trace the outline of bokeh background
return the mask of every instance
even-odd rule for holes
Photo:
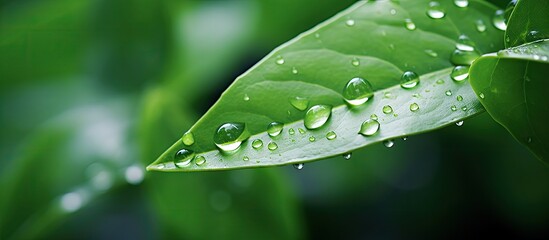
[[[354,152],[351,160],[336,158],[307,164],[302,171],[288,167],[200,173],[146,173],[144,168],[177,139],[209,108],[232,81],[277,46],[351,5],[355,1],[281,0],[212,0],[208,1],[174,0],[96,0],[92,1],[56,0],[0,0],[0,239],[360,239],[447,239],[492,237],[505,237],[519,239],[547,239],[549,235],[549,170],[486,114],[466,120],[462,127],[455,126],[397,141],[393,148],[376,145]],[[492,1],[503,8],[507,1]]]

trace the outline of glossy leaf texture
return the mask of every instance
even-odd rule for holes
[[[338,155],[376,142],[419,133],[439,128],[484,111],[467,81],[454,81],[449,77],[454,66],[450,60],[460,36],[467,35],[473,56],[499,49],[503,32],[489,24],[496,8],[484,1],[470,1],[467,7],[458,6],[452,1],[440,1],[436,7],[429,1],[382,1],[368,2],[362,1],[278,48],[241,76],[226,90],[218,101],[190,130],[194,141],[185,144],[180,139],[155,161],[147,169],[166,171],[200,171],[272,166],[306,162]],[[213,141],[215,130],[224,123],[244,123],[251,137],[244,141],[238,150],[227,154],[219,151]],[[373,96],[359,107],[345,104],[343,89],[350,80],[357,77],[364,79],[372,85]],[[303,121],[306,109],[316,105],[332,106],[331,116],[325,124],[313,130],[306,130]],[[206,161],[177,167],[174,163],[176,153],[184,148],[195,153],[195,158],[204,157]],[[370,136],[357,134],[363,123],[374,114],[378,116],[379,130]],[[405,88],[400,86],[402,74],[407,71],[411,71],[419,75],[420,81],[417,86]],[[280,135],[273,136],[267,135],[267,126],[274,121],[285,124]],[[252,142],[259,139],[263,142],[261,147],[252,148]],[[382,111],[386,106],[390,106],[392,111]],[[479,31],[479,22],[485,27]],[[292,103],[296,99],[300,100],[300,104]]]
[[[501,124],[520,142],[528,147],[535,155],[546,163],[549,158],[549,129],[547,125],[549,121],[549,103],[546,97],[546,91],[549,86],[547,81],[549,62],[549,40],[543,40],[500,51],[498,53],[484,56],[477,60],[473,65],[470,72],[471,76],[471,83],[475,92],[479,95],[481,102],[492,117]]]
[[[549,18],[547,14],[549,13],[549,1],[527,0],[522,0],[517,2],[509,19],[507,29],[505,35],[505,45],[507,48],[521,45],[526,43],[549,38]]]

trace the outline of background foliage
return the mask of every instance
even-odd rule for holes
[[[257,1],[251,0],[235,1],[72,1],[68,0],[24,1],[0,0],[0,154],[0,238],[157,239],[255,238],[292,239],[346,236],[350,238],[410,239],[471,237],[486,234],[536,239],[548,235],[549,217],[549,175],[547,169],[486,114],[468,120],[462,127],[450,127],[397,142],[393,148],[376,145],[354,152],[351,160],[336,159],[309,164],[299,172],[290,167],[224,172],[179,174],[143,173],[143,166],[155,158],[205,112],[235,78],[275,47],[349,6],[354,1]],[[503,1],[493,1],[502,8],[507,4]]]

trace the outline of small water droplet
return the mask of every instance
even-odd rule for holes
[[[420,80],[419,76],[414,72],[412,71],[405,71],[401,77],[400,85],[402,88],[409,89],[413,88],[419,84]]]
[[[459,127],[463,125],[464,121],[458,121],[460,122],[456,122],[456,125]]]
[[[203,156],[197,156],[194,161],[197,166],[199,166],[203,165],[206,161],[205,157]]]
[[[295,108],[301,111],[303,111],[307,108],[309,104],[309,100],[306,98],[297,96],[289,99],[291,105]]]
[[[274,142],[269,142],[267,146],[269,150],[273,151],[277,149],[278,147],[278,145]]]
[[[175,154],[174,158],[174,162],[177,167],[184,167],[188,166],[191,162],[195,155],[195,153],[191,150],[185,149],[181,149]]]
[[[388,148],[390,148],[394,146],[394,141],[392,140],[387,140],[383,141],[384,146]]]
[[[306,130],[301,128],[298,128],[299,133],[301,134],[305,134],[306,132]]]
[[[252,144],[252,148],[257,149],[261,148],[263,145],[263,141],[259,139],[257,139],[253,141]]]
[[[389,105],[384,105],[382,109],[383,113],[388,114],[392,113],[393,111],[392,107]]]
[[[468,6],[469,5],[469,1],[467,0],[454,0],[455,7],[456,6],[462,8],[464,8]]]
[[[432,57],[438,57],[438,53],[431,49],[427,49],[423,51],[428,55]]]
[[[469,66],[455,66],[450,75],[452,79],[457,82],[461,82],[467,80],[469,75]]]
[[[440,84],[444,84],[446,82],[442,79],[439,79],[435,82],[440,85]]]
[[[395,15],[397,13],[396,9],[390,9],[390,13],[391,15]]]
[[[411,31],[416,29],[416,25],[415,24],[411,19],[407,18],[406,20],[405,18],[405,28],[409,30],[411,30]]]
[[[445,12],[445,11],[439,3],[435,1],[431,1],[433,2],[430,2],[426,12],[429,17],[433,19],[440,19],[444,17],[446,13]]]
[[[363,135],[364,136],[371,136],[373,135],[379,131],[380,125],[378,121],[373,119],[368,119],[361,124],[361,127],[358,133]]]
[[[539,31],[533,30],[529,32],[528,32],[526,36],[526,40],[527,42],[531,42],[539,40],[545,38]]]
[[[465,106],[464,105],[461,109],[463,110],[461,111],[467,111],[468,108]]]
[[[476,51],[465,51],[457,49],[452,53],[450,60],[454,65],[471,65],[473,61],[477,59],[481,55]]]
[[[452,111],[457,111],[457,107],[454,105],[452,105],[451,108]]]
[[[359,66],[360,64],[360,62],[358,58],[354,58],[351,60],[351,64],[354,66]]]
[[[457,101],[463,101],[463,97],[460,95],[459,94],[456,98]]]
[[[291,70],[293,74],[298,74],[298,70],[294,67],[293,66],[292,70]]]
[[[446,96],[451,96],[452,95],[452,91],[451,90],[447,90],[445,93]]]
[[[295,134],[295,130],[292,128],[291,127],[288,131],[289,135],[294,135]]]
[[[348,19],[345,23],[347,26],[351,27],[355,25],[355,21],[352,19]]]
[[[373,95],[373,89],[370,83],[366,80],[361,78],[355,77],[348,82],[345,86],[343,90],[343,96],[346,102],[354,106],[360,105],[364,103],[370,99]]]
[[[421,96],[421,95],[417,93],[413,93],[415,94],[412,94],[412,97],[416,98],[420,98]]]
[[[246,93],[243,98],[244,101],[249,101],[250,99],[248,95]]]
[[[352,153],[350,152],[346,153],[345,153],[341,156],[346,160],[347,160],[351,159],[352,155]]]
[[[304,166],[304,164],[302,163],[298,163],[300,164],[293,164],[293,167],[298,170],[302,170]]]
[[[374,120],[378,120],[378,116],[376,114],[372,114],[370,117],[370,119]]]
[[[406,136],[401,139],[404,141],[405,141],[409,138],[407,137]]]
[[[267,127],[267,132],[269,136],[273,137],[277,136],[282,132],[284,124],[279,122],[271,122]]]
[[[504,31],[506,30],[507,26],[505,22],[505,17],[504,19],[505,12],[502,10],[497,10],[494,14],[492,21],[493,25],[498,29]]]
[[[245,156],[243,157],[243,161],[249,161],[250,160],[249,157]]]
[[[473,41],[465,35],[460,35],[456,43],[456,48],[463,51],[475,51],[475,45]]]
[[[275,64],[281,65],[285,63],[285,61],[282,56],[278,55],[280,56],[277,56],[275,62],[277,63]]]
[[[331,131],[326,134],[326,138],[329,140],[333,140],[337,138],[337,134],[333,131]]]
[[[249,134],[244,123],[225,123],[220,126],[217,130],[214,135],[214,142],[218,148],[219,148],[223,151],[233,151],[239,148],[242,142],[248,138]]]
[[[304,119],[304,124],[307,129],[316,129],[321,127],[328,121],[331,116],[331,113],[332,107],[328,105],[313,105],[306,113]]]
[[[388,98],[388,99],[392,98],[392,93],[390,92],[384,92],[384,94],[383,98]]]
[[[187,145],[185,146],[190,146],[194,144],[195,140],[194,142],[194,136],[192,132],[189,131],[187,132],[182,136],[182,140],[183,144]]]
[[[480,93],[479,96],[482,100],[483,99],[485,98],[485,95],[482,93]]]
[[[313,136],[310,136],[309,139],[310,142],[313,142],[317,139]]]
[[[476,28],[478,32],[482,33],[486,31],[486,26],[483,20],[480,19],[475,22]]]
[[[420,108],[418,104],[416,103],[412,103],[409,108],[410,108],[410,111],[415,112],[419,110]]]
[[[532,142],[532,138],[531,137],[527,137],[526,141],[528,142],[526,143],[531,143]]]

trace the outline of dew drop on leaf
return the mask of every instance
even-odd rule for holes
[[[454,0],[454,5],[458,7],[463,8],[467,7],[469,5],[469,1],[467,0]]]
[[[455,65],[471,65],[473,61],[479,57],[480,57],[480,54],[476,51],[465,51],[457,49],[451,54],[451,56],[450,61]]]
[[[370,117],[370,119],[374,120],[378,120],[378,116],[376,114],[372,114]]]
[[[416,103],[412,103],[409,108],[411,110],[409,111],[415,112],[419,110],[420,108],[418,104]]]
[[[463,97],[460,95],[459,94],[456,98],[457,101],[463,101]]]
[[[297,96],[289,99],[291,105],[295,108],[301,111],[303,111],[307,108],[309,104],[309,100],[306,98]]]
[[[351,60],[351,64],[354,66],[359,66],[360,64],[360,62],[358,58],[354,58]]]
[[[439,2],[433,1],[431,2],[430,2],[426,12],[427,16],[428,16],[433,19],[440,19],[444,17],[446,13],[445,14],[445,10],[441,7]]]
[[[486,26],[484,22],[484,21],[479,19],[475,22],[476,28],[478,32],[482,33],[486,31]]]
[[[347,26],[351,27],[355,25],[355,21],[352,19],[348,19],[345,23]]]
[[[451,96],[452,95],[452,91],[451,90],[447,90],[445,93],[446,96]]]
[[[295,134],[295,130],[292,128],[291,127],[288,131],[289,135],[294,135]]]
[[[533,30],[531,31],[529,31],[526,36],[526,42],[531,42],[539,40],[547,37],[542,36],[539,31]]]
[[[366,80],[361,78],[355,77],[348,82],[345,86],[343,92],[343,96],[346,102],[354,106],[360,105],[364,103],[370,99],[373,95],[373,89],[370,83]]]
[[[406,73],[405,71],[401,77],[400,84],[400,85],[402,88],[409,89],[413,88],[418,85],[420,80],[418,74],[412,71],[406,71]]]
[[[457,107],[454,105],[452,105],[451,108],[452,111],[457,111]]]
[[[393,111],[392,107],[389,105],[384,105],[382,109],[383,113],[388,114],[392,113]]]
[[[384,146],[388,148],[390,148],[394,146],[394,141],[392,140],[387,140],[383,141]]]
[[[205,157],[203,156],[197,156],[194,161],[197,166],[199,166],[203,165],[206,161]]]
[[[495,27],[500,30],[505,31],[507,27],[506,22],[505,24],[505,19],[504,14],[506,13],[502,10],[497,10],[492,18],[492,22]]]
[[[416,25],[415,24],[411,19],[407,18],[406,20],[405,18],[405,27],[406,29],[411,31],[416,29]]]
[[[483,99],[485,98],[485,95],[482,93],[480,93],[479,96],[482,100]]]
[[[298,163],[300,164],[293,164],[293,167],[298,170],[302,170],[304,166],[304,164],[302,163]]]
[[[278,145],[274,142],[269,142],[267,146],[269,150],[273,151],[277,149],[278,147]]]
[[[284,124],[279,122],[271,122],[267,127],[267,132],[269,136],[273,137],[277,136],[282,132]]]
[[[312,142],[316,141],[316,138],[314,136],[310,136],[309,139],[310,142]]]
[[[329,140],[333,140],[337,138],[337,134],[333,131],[331,131],[326,134],[326,138]]]
[[[263,145],[263,141],[259,139],[257,139],[253,141],[252,144],[252,148],[257,149],[261,148]]]
[[[346,160],[347,160],[351,159],[352,155],[352,153],[350,152],[346,153],[345,153],[341,156]]]
[[[461,111],[466,111],[469,109],[465,106],[464,105],[461,109],[463,110]]]
[[[305,134],[307,132],[302,128],[298,128],[299,133],[301,134]]]
[[[194,141],[194,136],[192,132],[189,131],[187,132],[182,136],[182,140],[183,144],[187,145],[185,146],[189,146],[193,145],[195,140]]]
[[[373,119],[368,119],[361,124],[361,127],[359,131],[359,134],[361,134],[364,136],[371,136],[378,132],[380,127],[380,125],[378,121]]]
[[[468,37],[465,35],[460,35],[456,43],[456,49],[458,49],[464,51],[475,51],[475,45],[473,41]]]
[[[177,167],[184,167],[189,166],[191,162],[195,155],[195,153],[191,150],[185,149],[181,149],[175,154],[174,158],[174,162]]]
[[[248,95],[246,93],[243,98],[244,101],[249,101],[250,99]]]
[[[460,121],[456,122],[456,125],[459,127],[463,125],[464,121]]]
[[[321,127],[328,121],[331,116],[331,113],[332,107],[328,105],[313,105],[306,113],[304,119],[304,124],[307,129],[316,129]]]
[[[298,70],[294,67],[292,69],[292,73],[294,74],[298,74]]]
[[[467,66],[455,66],[450,75],[453,80],[457,82],[461,82],[467,80],[469,75],[469,67]]]
[[[423,51],[428,55],[432,57],[438,57],[438,53],[433,50],[429,49],[427,49]]]
[[[249,161],[250,160],[249,157],[245,156],[243,157],[243,161]]]
[[[435,82],[440,85],[440,84],[444,84],[446,82],[442,79],[439,79]]]
[[[223,151],[232,151],[238,149],[243,141],[249,137],[249,134],[244,123],[225,123],[220,126],[216,131],[214,135],[214,142],[218,148],[219,148]]]

